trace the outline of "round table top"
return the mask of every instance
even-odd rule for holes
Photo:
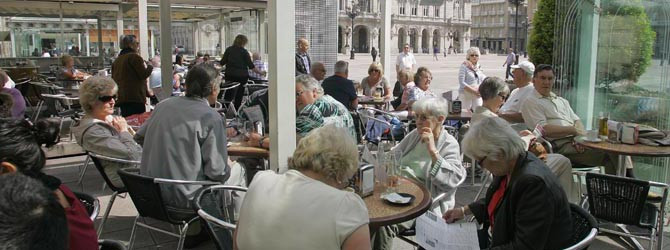
[[[420,184],[413,180],[402,177],[399,178],[398,193],[407,193],[412,194],[415,198],[411,205],[405,206],[398,206],[387,203],[380,198],[386,188],[382,185],[375,185],[373,194],[364,198],[363,199],[368,210],[370,222],[369,227],[374,228],[395,224],[413,219],[423,214],[429,209],[431,202],[431,195],[425,186]]]
[[[584,136],[580,136],[575,138],[575,142],[580,145],[590,148],[616,154],[623,155],[636,156],[659,157],[670,156],[670,147],[664,146],[650,146],[642,144],[638,144],[632,145],[617,143],[612,143],[604,139],[602,142],[589,142],[584,140],[585,138]]]
[[[255,147],[245,146],[239,143],[231,143],[231,144],[227,149],[228,156],[241,156],[252,157],[265,158],[269,158],[270,153],[269,150],[262,148]]]

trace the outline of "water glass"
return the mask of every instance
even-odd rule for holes
[[[386,189],[385,193],[392,193],[397,192],[397,189],[399,177],[397,159],[396,154],[393,152],[389,152],[384,165],[386,169],[386,173],[387,177],[386,182]]]

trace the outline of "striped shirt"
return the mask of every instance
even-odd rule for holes
[[[296,119],[296,131],[300,136],[304,137],[312,130],[327,124],[333,124],[337,127],[346,128],[354,139],[355,138],[355,134],[353,118],[346,107],[338,101],[328,95],[324,95],[315,101],[315,103],[308,105],[298,112]]]

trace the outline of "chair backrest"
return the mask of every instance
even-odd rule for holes
[[[104,170],[103,161],[109,162],[113,163],[126,164],[130,166],[134,166],[139,167],[141,161],[128,160],[111,157],[98,154],[91,152],[87,152],[89,157],[93,161],[94,165],[103,178],[109,188],[117,192],[122,193],[126,192],[125,187],[118,187],[111,181],[107,175]]]
[[[164,205],[159,185],[154,182],[154,178],[139,174],[139,169],[135,168],[126,168],[118,171],[118,173],[125,186],[140,216],[147,217],[163,221],[172,222],[177,222],[171,220]]]
[[[572,250],[583,249],[589,246],[592,241],[594,240],[597,235],[598,231],[598,225],[596,219],[585,210],[579,206],[571,203],[570,205],[571,215],[573,223],[573,230],[572,241],[573,245],[566,249]]]
[[[610,175],[593,173],[586,173],[586,182],[590,213],[596,218],[605,220],[609,222],[640,226],[640,220],[644,207],[650,186],[648,181]]]
[[[92,221],[94,221],[97,216],[99,212],[100,206],[99,200],[96,198],[88,194],[79,192],[73,192],[78,199],[82,204],[87,211],[87,213]]]
[[[235,229],[238,218],[238,211],[240,207],[247,188],[237,186],[221,185],[216,185],[203,188],[196,196],[195,204],[198,214],[206,223],[206,227],[218,249],[232,249],[232,236]]]

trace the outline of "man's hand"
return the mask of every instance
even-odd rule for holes
[[[230,127],[226,129],[227,137],[230,138],[237,136],[238,134],[237,130],[233,129],[235,128]]]
[[[443,219],[448,223],[453,223],[459,220],[464,218],[465,216],[464,212],[464,208],[460,207],[462,208],[457,208],[451,209],[447,211],[443,214]]]

